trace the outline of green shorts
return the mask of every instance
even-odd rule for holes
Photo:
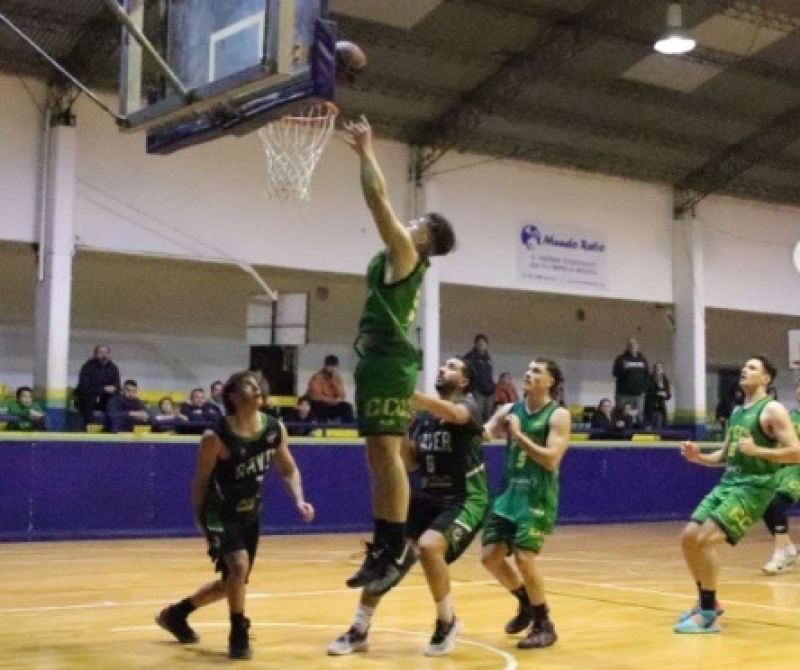
[[[710,518],[722,529],[731,545],[735,545],[761,518],[775,494],[775,489],[760,482],[751,484],[739,481],[734,483],[721,482],[702,500],[690,518],[700,525]]]
[[[537,554],[541,552],[545,537],[552,532],[553,526],[552,522],[543,518],[531,517],[529,519],[513,521],[494,512],[490,512],[485,522],[481,541],[483,546],[502,543],[507,545],[509,555],[516,548],[533,552]]]
[[[356,390],[355,396],[360,436],[387,435],[404,435],[407,430],[410,415],[408,401],[416,386],[419,360],[417,356],[410,358],[404,355],[390,356],[367,354],[358,362],[354,375]]]
[[[779,469],[775,476],[776,489],[776,493],[782,494],[796,502],[800,499],[800,465],[785,466]]]
[[[408,520],[406,526],[408,536],[417,541],[426,530],[433,530],[442,534],[449,544],[445,554],[445,561],[449,564],[458,559],[468,547],[479,532],[489,501],[485,498],[448,501],[441,501],[423,496],[413,496],[410,502]]]

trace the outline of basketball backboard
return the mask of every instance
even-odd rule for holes
[[[163,68],[152,67],[156,57],[145,51],[128,28],[123,28],[120,110],[125,130],[147,130],[147,149],[149,153],[167,153],[229,134],[246,134],[275,118],[289,114],[298,108],[332,99],[335,88],[335,26],[327,20],[327,0],[167,0],[155,8],[145,0],[125,0],[123,6],[129,19],[150,43],[174,77],[165,76]]]

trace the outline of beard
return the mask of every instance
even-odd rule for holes
[[[437,378],[435,384],[435,388],[437,392],[441,395],[447,395],[452,393],[456,388],[456,384],[452,382],[442,378]]]

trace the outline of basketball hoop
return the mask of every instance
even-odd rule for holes
[[[339,109],[332,103],[326,102],[308,108],[302,115],[283,117],[268,124],[259,130],[267,161],[267,187],[265,193],[267,197],[281,201],[310,201],[310,181],[319,158],[333,132]]]

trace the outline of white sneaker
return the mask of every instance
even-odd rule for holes
[[[797,554],[791,554],[787,555],[783,550],[776,550],[770,561],[763,566],[762,571],[768,575],[773,575],[782,574],[791,571],[797,557]]]
[[[347,632],[329,644],[327,650],[328,655],[347,655],[356,652],[366,652],[369,648],[369,644],[367,638],[368,630],[362,633],[354,626],[352,626]]]
[[[443,656],[448,654],[454,649],[456,638],[463,625],[461,620],[455,616],[448,626],[448,624],[444,624],[437,619],[434,633],[424,652],[426,656]]]

